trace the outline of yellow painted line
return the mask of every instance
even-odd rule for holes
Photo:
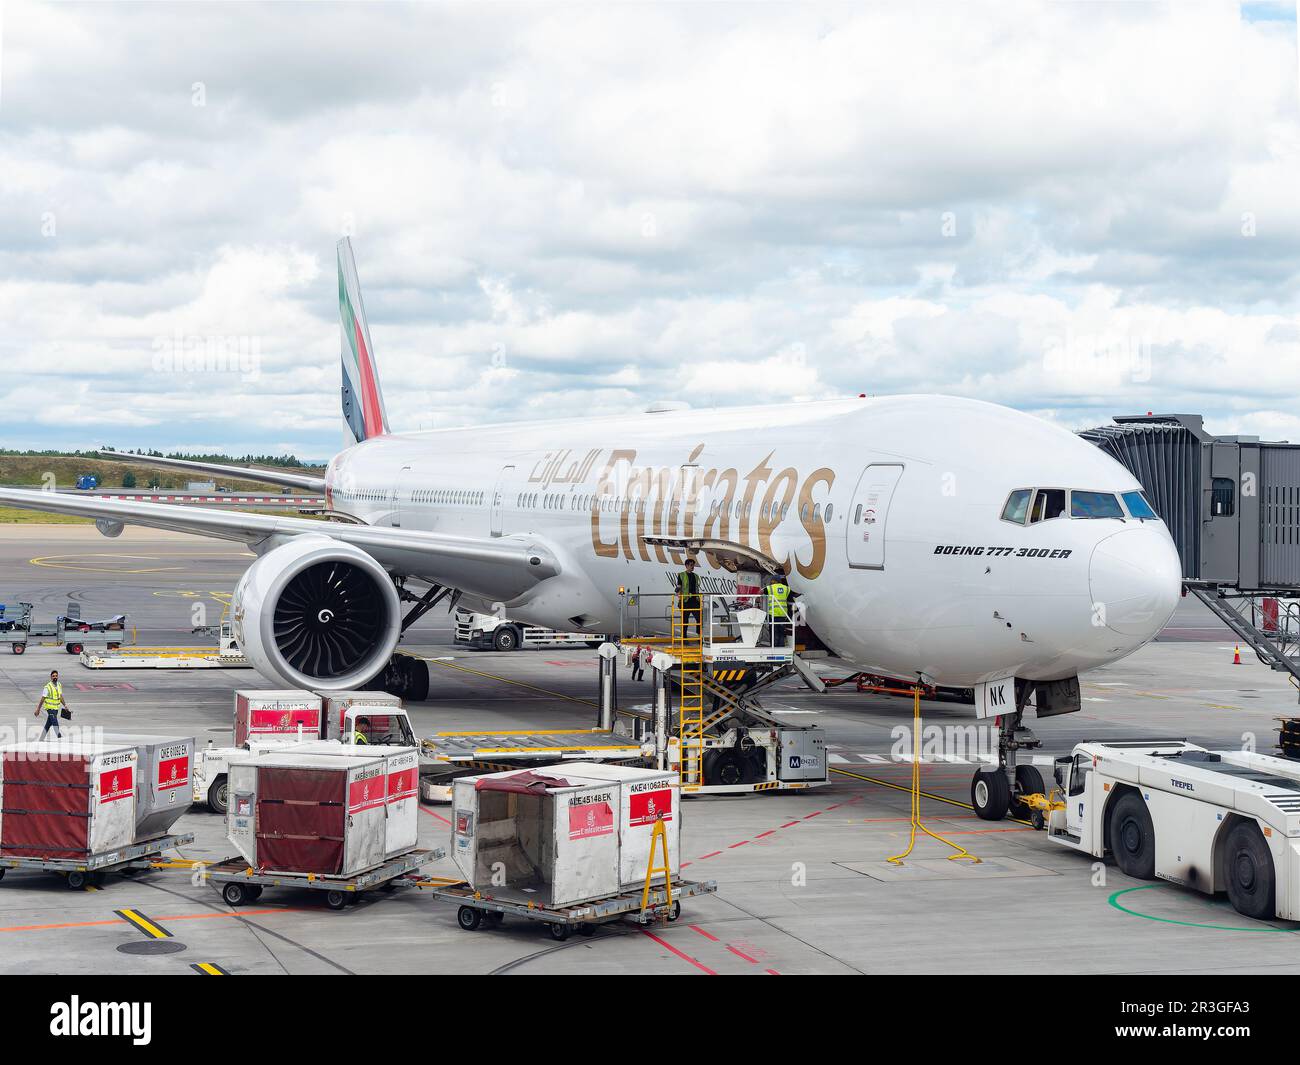
[[[488,736],[519,735],[584,735],[601,732],[597,729],[571,729],[529,730],[523,729],[519,730],[479,730],[438,732],[433,735],[443,737]]]
[[[216,976],[230,975],[228,972],[219,966],[212,963],[193,963],[190,967],[200,974]]]
[[[137,910],[130,909],[114,911],[116,915],[131,924],[150,938],[157,939],[169,938],[173,935],[164,928],[151,920]]]
[[[910,794],[912,790],[910,786],[905,786],[875,778],[865,776],[834,767],[830,771],[852,778]],[[959,800],[921,790],[920,795],[932,800],[953,805],[968,810],[974,810],[973,806]],[[1008,817],[1005,820],[1024,825],[1030,825],[1029,821]]]
[[[423,660],[430,664],[471,674],[531,690],[553,697],[593,707],[599,706],[596,702],[567,695],[534,685],[446,662],[440,662],[420,656],[412,656]]]
[[[508,748],[477,748],[474,753],[479,754],[493,754],[516,755],[531,753],[540,754],[594,750],[605,752],[614,751],[641,751],[640,745],[618,745],[612,746],[584,745],[582,746],[547,747],[528,748],[524,747]]]

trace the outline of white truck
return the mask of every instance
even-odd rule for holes
[[[1159,878],[1208,893],[1226,891],[1236,911],[1253,918],[1300,919],[1300,762],[1244,751],[1211,751],[1182,740],[1118,740],[1080,743],[1071,754],[1055,760],[1055,777],[1060,790],[1047,801],[1048,815],[1035,817],[1035,825],[1045,823],[1050,840],[1102,859],[1110,852],[1125,875],[1144,880]]]
[[[263,751],[268,744],[291,744],[307,740],[331,740],[344,745],[377,745],[419,748],[408,715],[397,697],[383,691],[322,693],[299,690],[260,691],[242,690],[235,692],[235,745],[227,747],[210,746],[197,752],[192,777],[194,802],[205,802],[211,811],[225,815],[228,809],[228,778],[230,763],[249,756],[250,743]]]
[[[512,651],[522,648],[534,648],[575,646],[598,647],[607,637],[597,633],[565,632],[527,624],[489,614],[474,612],[462,607],[455,611],[454,641],[476,649],[492,649],[500,651]]]

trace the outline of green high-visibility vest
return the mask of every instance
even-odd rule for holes
[[[787,606],[790,593],[789,585],[778,582],[770,585],[767,590],[768,594],[768,612],[770,617],[780,619],[789,618]]]
[[[699,609],[701,605],[699,595],[699,579],[698,574],[682,571],[678,575],[678,589],[683,609]]]

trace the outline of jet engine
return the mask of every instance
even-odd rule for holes
[[[242,651],[261,674],[295,688],[362,689],[386,668],[402,633],[399,599],[391,577],[377,561],[357,547],[322,536],[305,535],[274,548],[254,562],[239,581],[232,600],[234,633]]]

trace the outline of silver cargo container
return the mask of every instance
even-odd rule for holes
[[[228,838],[254,871],[311,874],[323,877],[352,877],[383,864],[385,857],[385,762],[381,757],[334,757],[278,750],[232,763],[229,772]]]
[[[190,807],[193,799],[191,782],[196,744],[195,738],[169,735],[111,733],[104,736],[105,741],[134,745],[139,756],[136,780],[136,842],[142,842],[165,834]]]
[[[456,779],[453,788],[452,857],[468,883],[486,896],[528,902],[551,909],[618,894],[620,888],[618,826],[620,797],[618,785],[610,781],[585,778],[568,772],[565,766],[536,771],[516,771]]]

